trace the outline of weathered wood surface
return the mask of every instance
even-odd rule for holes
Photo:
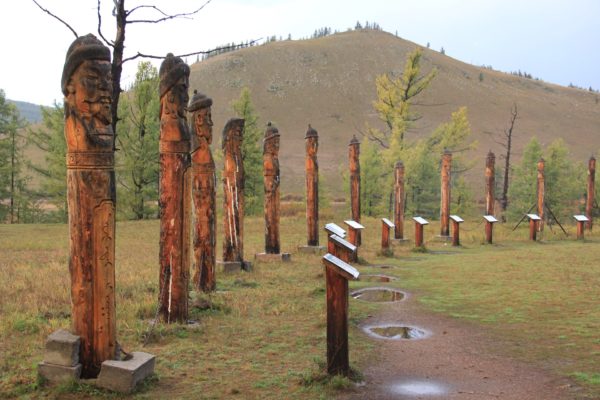
[[[541,157],[537,164],[537,213],[540,218],[540,220],[537,224],[538,231],[543,231],[544,227],[544,219],[545,215],[544,211],[545,205],[545,161]]]
[[[424,225],[422,225],[417,222],[415,222],[415,247],[422,247],[424,243],[423,237],[424,233]]]
[[[192,140],[191,163],[193,214],[193,256],[194,268],[193,283],[196,290],[207,292],[216,290],[216,186],[215,165],[210,146],[212,142],[212,130],[213,124],[211,112],[212,100],[204,95],[195,91],[188,106],[189,120],[189,128]]]
[[[73,331],[81,340],[79,359],[82,365],[82,378],[94,378],[98,375],[102,361],[116,358],[115,249],[115,210],[116,200],[114,162],[114,133],[112,129],[110,109],[112,90],[110,50],[91,34],[76,39],[68,49],[64,66],[61,84],[65,100],[65,136],[67,148],[67,200],[69,220],[70,245],[69,268],[71,280],[71,316]]]
[[[280,135],[277,128],[269,122],[265,133],[263,147],[263,166],[264,188],[264,204],[265,226],[265,254],[280,254],[280,236],[279,232],[280,212],[280,171],[278,154],[280,145]]]
[[[587,229],[591,231],[593,226],[593,213],[595,190],[595,174],[596,160],[593,156],[589,158],[588,167],[587,191],[586,202],[586,215],[589,220],[586,224]]]
[[[159,71],[160,79],[160,135],[159,144],[160,162],[159,195],[160,234],[159,253],[160,271],[159,280],[160,284],[159,297],[160,306],[159,313],[164,322],[171,323],[176,322],[185,323],[188,318],[189,251],[189,234],[190,188],[186,173],[190,165],[190,138],[186,121],[185,110],[188,102],[189,68],[180,58],[169,54],[162,63]]]
[[[530,240],[535,241],[536,241],[538,228],[538,226],[537,228],[538,222],[542,222],[534,219],[530,219],[529,222]]]
[[[360,143],[354,135],[349,144],[349,159],[350,181],[351,212],[353,220],[360,223],[361,214],[360,199]],[[358,232],[356,245],[361,245],[361,233]]]
[[[578,221],[577,224],[577,239],[580,240],[584,240],[584,226],[585,222],[581,221]]]
[[[348,327],[348,280],[336,272],[335,267],[326,264],[326,286],[327,308],[327,372],[332,375],[339,374],[348,376],[349,372]]]
[[[384,252],[389,250],[390,246],[390,232],[391,228],[386,222],[382,220],[382,231],[381,248]]]
[[[495,207],[495,156],[493,152],[489,151],[486,159],[485,176],[485,188],[486,210],[486,215],[494,215]]]
[[[454,220],[452,220],[453,227],[452,230],[452,245],[455,246],[460,246],[460,223]]]
[[[307,203],[306,207],[307,229],[307,242],[308,246],[319,246],[318,224],[319,216],[319,210],[318,185],[319,179],[317,154],[318,150],[318,132],[309,125],[305,136],[306,152],[305,168],[306,172],[306,193]]]
[[[440,220],[440,235],[448,237],[450,228],[449,224],[450,206],[451,193],[450,189],[451,173],[452,153],[446,150],[442,155],[441,170],[441,197]]]
[[[222,146],[224,157],[223,186],[224,190],[223,207],[224,228],[223,257],[223,262],[243,262],[243,230],[244,208],[244,171],[241,150],[241,146],[245,120],[237,118],[233,118],[228,121],[223,130],[222,141]]]
[[[485,229],[486,243],[491,244],[493,243],[493,223],[489,221],[485,221]]]
[[[404,239],[404,208],[405,194],[404,177],[405,169],[403,163],[399,161],[395,164],[394,177],[394,222],[395,226],[394,231],[394,235],[395,239]]]

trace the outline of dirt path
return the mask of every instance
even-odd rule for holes
[[[378,354],[373,364],[364,369],[365,384],[341,395],[339,399],[452,399],[485,400],[492,399],[515,400],[557,400],[578,398],[576,391],[568,380],[553,375],[546,371],[498,354],[498,344],[481,328],[452,318],[435,315],[424,310],[416,300],[416,295],[410,295],[401,302],[387,304],[382,311],[363,322],[361,327],[388,323],[398,323],[403,325],[419,327],[429,332],[431,336],[418,340],[391,340],[372,338],[377,344],[374,349]]]

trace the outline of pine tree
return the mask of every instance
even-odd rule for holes
[[[42,107],[42,127],[28,130],[28,141],[44,152],[45,163],[41,164],[29,163],[30,168],[40,175],[42,179],[40,187],[40,193],[44,198],[48,202],[56,207],[56,211],[50,212],[49,220],[55,220],[63,222],[67,222],[66,175],[67,171],[66,166],[66,143],[64,133],[64,109],[62,105],[55,104],[54,107]]]
[[[242,146],[242,155],[245,177],[244,195],[246,215],[258,215],[263,209],[263,200],[264,194],[262,168],[262,150],[261,146],[262,130],[258,123],[259,116],[256,112],[250,98],[250,91],[246,86],[242,90],[238,99],[232,103],[232,107],[235,113],[241,118],[245,119],[245,125]]]
[[[386,176],[380,150],[372,143],[368,141],[364,141],[361,146],[361,212],[366,215],[371,216],[378,216],[385,212],[387,196],[386,183]]]
[[[159,103],[158,88],[159,80],[156,68],[149,62],[140,62],[133,85],[126,95],[121,98],[119,114],[123,118],[119,121],[117,138],[120,150],[117,154],[116,163],[117,186],[119,203],[119,213],[128,219],[143,219],[155,216],[157,210],[159,163],[158,145],[160,129],[158,116],[159,112]]]
[[[513,178],[509,190],[508,197],[510,201],[508,209],[508,215],[511,220],[518,221],[536,202],[537,161],[543,156],[542,146],[536,137],[533,137],[524,148],[521,163],[514,169]]]

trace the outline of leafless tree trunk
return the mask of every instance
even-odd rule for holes
[[[515,125],[516,120],[518,117],[518,111],[517,104],[514,102],[511,112],[510,125],[508,129],[504,131],[504,135],[505,141],[498,142],[501,146],[505,148],[506,152],[504,156],[505,160],[504,176],[503,181],[503,187],[500,202],[503,213],[506,211],[508,204],[508,197],[510,165],[510,161],[512,150],[512,137]]]

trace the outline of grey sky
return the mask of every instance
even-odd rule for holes
[[[193,19],[173,21],[157,25],[142,24],[132,25],[127,33],[127,55],[139,51],[162,56],[168,52],[181,53],[210,49],[221,44],[275,35],[285,37],[290,33],[294,39],[310,36],[314,30],[325,26],[342,31],[354,26],[357,20],[376,22],[385,30],[422,45],[431,44],[431,48],[437,50],[444,46],[447,55],[475,65],[492,65],[496,70],[511,71],[520,69],[546,81],[566,85],[571,82],[579,86],[600,89],[600,1],[592,0],[487,0],[356,1],[352,0],[214,0]],[[3,61],[0,65],[0,88],[4,89],[8,98],[49,105],[55,100],[61,102],[60,78],[66,50],[75,37],[68,29],[36,7],[31,0],[4,0],[0,14],[0,30],[3,40]],[[41,4],[69,22],[80,35],[97,31],[96,0],[38,0]],[[189,11],[202,4],[204,0],[128,0],[127,9],[139,4],[155,4],[169,12]],[[103,19],[107,37],[112,39],[114,30],[110,14],[110,0],[104,0]],[[135,61],[126,66],[124,77],[126,85],[135,73]]]

